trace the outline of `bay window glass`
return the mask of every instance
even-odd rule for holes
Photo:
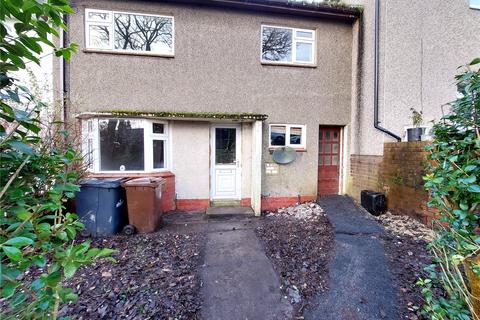
[[[93,119],[87,120],[87,125],[83,126],[84,130],[83,134],[85,137],[84,141],[85,159],[92,171],[105,172],[119,172],[123,171],[134,172],[148,172],[167,168],[167,156],[168,136],[167,123],[143,119],[132,119],[121,118],[117,119]]]
[[[145,169],[144,160],[144,135],[143,120],[114,119],[107,120],[99,120],[100,156],[100,171],[142,171]]]

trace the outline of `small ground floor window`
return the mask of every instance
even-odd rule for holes
[[[306,146],[306,125],[290,124],[271,124],[269,127],[270,142],[269,145],[270,148],[283,147],[290,147],[298,149],[304,149]]]
[[[90,170],[97,172],[121,172],[125,171],[130,172],[147,172],[167,169],[168,124],[166,122],[142,119],[112,118],[101,118],[97,119],[89,119],[83,126],[85,159],[87,160]]]

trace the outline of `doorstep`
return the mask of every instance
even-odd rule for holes
[[[207,216],[212,217],[234,216],[239,216],[237,215],[246,216],[254,216],[254,212],[252,208],[247,206],[219,206],[217,207],[209,207],[206,212]]]

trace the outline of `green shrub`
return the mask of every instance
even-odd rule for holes
[[[35,1],[31,0],[1,0],[0,5],[0,120],[0,283],[1,290],[0,319],[57,319],[60,304],[77,299],[73,290],[62,286],[62,281],[73,276],[80,266],[91,263],[96,259],[109,256],[113,250],[90,248],[90,242],[79,242],[74,239],[83,228],[76,215],[65,211],[65,203],[80,189],[76,184],[78,173],[74,165],[81,159],[62,128],[62,123],[41,123],[40,111],[47,106],[40,101],[25,87],[19,85],[9,72],[24,69],[27,61],[38,62],[38,57],[43,51],[40,43],[53,47],[57,55],[69,58],[75,46],[57,49],[49,39],[50,35],[58,35],[57,28],[65,28],[61,14],[73,12],[66,0]],[[6,26],[6,20],[14,21],[15,34],[11,34]],[[40,130],[45,126],[50,130]]]
[[[480,251],[480,239],[475,230],[479,227],[480,179],[480,75],[478,67],[480,59],[475,59],[456,77],[458,88],[462,88],[458,99],[450,104],[450,112],[433,126],[434,142],[429,148],[429,173],[424,177],[425,185],[431,196],[429,205],[437,209],[440,218],[436,225],[437,236],[430,246],[434,259],[434,264],[429,267],[430,279],[423,279],[418,282],[424,286],[423,292],[425,297],[424,311],[433,319],[479,319],[478,301],[474,296],[475,291],[467,274],[470,270],[479,275],[480,268],[476,259]],[[446,297],[435,296],[431,289],[432,283],[440,284],[446,292]]]

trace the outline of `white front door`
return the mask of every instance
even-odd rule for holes
[[[240,161],[241,157],[241,125],[213,125],[211,131],[211,200],[229,199],[236,200],[241,199],[241,165]]]

